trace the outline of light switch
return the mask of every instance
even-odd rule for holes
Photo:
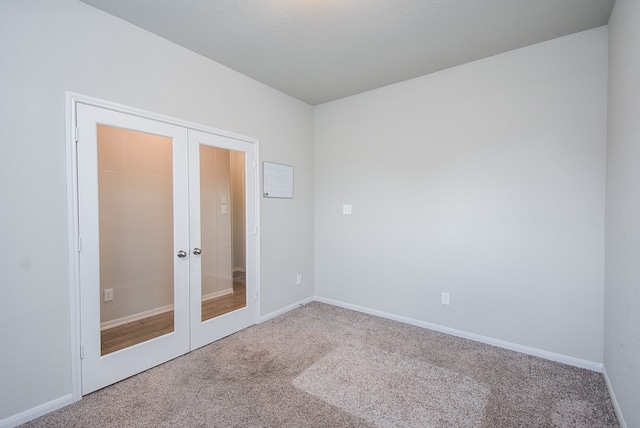
[[[346,215],[351,215],[352,213],[352,205],[343,205],[343,214]]]
[[[220,207],[222,207],[222,214],[228,214],[228,205],[226,204],[224,204]]]

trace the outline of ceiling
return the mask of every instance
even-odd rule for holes
[[[310,104],[315,105],[363,92],[518,48],[607,24],[615,0],[80,0],[87,3]]]

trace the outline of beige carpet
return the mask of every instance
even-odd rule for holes
[[[378,427],[405,427],[418,428],[443,426],[456,427],[480,427],[490,388],[486,385],[466,376],[462,376],[444,368],[437,367],[427,362],[371,347],[357,344],[339,347],[318,361],[293,380],[293,385],[321,399],[330,404],[359,417]]]
[[[267,322],[253,327],[85,397],[79,402],[42,417],[26,425],[34,427],[388,427],[618,427],[615,415],[601,374],[391,321],[319,303],[312,303]]]

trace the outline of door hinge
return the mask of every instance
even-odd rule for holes
[[[76,144],[79,140],[79,129],[77,126],[74,131],[74,136]]]
[[[81,237],[78,237],[78,252],[81,252],[82,250],[82,242]]]
[[[256,169],[257,167],[257,162],[255,159],[253,162],[253,168]]]
[[[82,343],[80,346],[80,358],[83,359],[84,359],[84,346]]]
[[[257,301],[259,296],[258,292],[256,292],[254,298],[255,301]]]
[[[256,226],[254,226],[254,235],[257,235],[258,233],[258,227]]]

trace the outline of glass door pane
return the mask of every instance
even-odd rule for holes
[[[201,247],[195,251],[201,251],[201,320],[203,321],[246,307],[245,224],[244,199],[245,153],[201,144],[199,148],[200,169],[200,219]]]
[[[105,355],[174,331],[173,176],[172,138],[103,125],[97,125],[98,165],[100,300],[101,355]]]

